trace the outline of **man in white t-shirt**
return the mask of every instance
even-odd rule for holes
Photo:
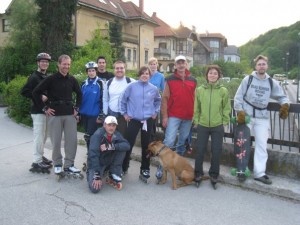
[[[126,131],[127,123],[124,118],[120,113],[119,110],[119,100],[121,95],[123,94],[129,83],[130,83],[136,80],[133,79],[125,76],[126,68],[125,69],[126,64],[122,61],[116,61],[113,66],[114,67],[114,71],[115,77],[110,79],[106,83],[106,87],[104,91],[103,106],[103,108],[104,114],[116,117],[118,122],[118,130],[124,137]]]

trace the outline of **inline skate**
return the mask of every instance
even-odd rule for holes
[[[119,176],[115,174],[109,174],[106,178],[106,183],[110,185],[116,189],[119,190],[123,189],[122,188],[122,178]]]
[[[49,168],[53,167],[53,163],[52,165],[53,161],[43,156],[42,159],[43,163],[50,166]]]
[[[196,177],[195,176],[194,182],[195,180],[196,186],[198,189],[202,181],[203,180],[201,175]]]
[[[50,170],[49,169],[51,166],[48,165],[43,162],[39,162],[41,163],[32,163],[31,168],[29,170],[30,172],[37,173],[45,173],[50,174]]]
[[[76,178],[74,179],[80,178],[78,179],[83,179],[84,177],[82,173],[81,175],[81,171],[72,165],[73,166],[67,167],[69,168],[64,168],[64,172],[66,175],[66,176],[70,178],[71,177]]]
[[[217,188],[216,183],[217,185],[218,181],[217,177],[210,177],[210,179],[213,189],[216,190]]]
[[[140,172],[139,179],[145,183],[148,183],[148,179],[150,178],[150,170],[141,170]]]
[[[82,180],[85,177],[79,172],[81,172],[80,170],[73,166],[66,168],[62,169],[62,166],[58,165],[54,167],[54,171],[57,176],[57,180],[59,181],[63,178],[65,177],[70,178],[72,177],[76,179],[78,178]]]
[[[158,167],[155,175],[157,179],[157,184],[159,184],[163,176],[163,168],[160,164]]]

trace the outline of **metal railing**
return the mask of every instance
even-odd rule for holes
[[[300,110],[300,104],[290,104],[288,119],[284,120],[280,119],[279,115],[280,105],[274,102],[270,102],[267,108],[269,112],[270,122],[270,132],[268,140],[268,148],[273,149],[300,153],[300,136],[299,138],[300,130],[300,116],[299,118]],[[230,124],[230,129],[227,131],[225,131],[224,138],[224,142],[229,143],[233,143],[234,133],[235,124]],[[235,112],[233,108],[233,100],[231,100],[232,109],[231,116],[235,116]],[[160,119],[156,127],[162,127]],[[194,128],[193,133],[193,137],[196,138],[196,131]],[[255,139],[252,135],[251,140],[255,143]]]
[[[272,149],[277,149],[291,151],[300,153],[300,140],[299,136],[300,132],[300,123],[299,119],[300,109],[300,104],[290,104],[288,119],[284,120],[280,119],[279,115],[280,105],[274,102],[270,102],[267,108],[269,112],[270,124],[270,135],[268,141],[268,143]],[[230,123],[230,128],[229,132],[226,132],[224,136],[227,138],[232,138],[233,140],[234,125]],[[232,106],[232,111],[231,116],[236,115]],[[255,142],[255,138],[252,135],[251,140]],[[233,99],[230,104],[233,106]]]

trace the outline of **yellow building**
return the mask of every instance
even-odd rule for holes
[[[139,0],[139,7],[131,2],[124,2],[121,0],[79,0],[76,13],[75,13],[73,22],[74,26],[73,32],[74,42],[76,46],[83,46],[86,42],[92,38],[93,32],[97,29],[101,30],[102,35],[107,35],[109,31],[109,24],[118,18],[122,26],[122,30],[123,46],[125,50],[124,54],[126,58],[127,69],[136,69],[148,63],[148,59],[154,55],[154,28],[159,25],[149,16],[144,11],[144,0]],[[1,22],[0,46],[5,46],[5,41],[9,36],[9,22],[6,18],[6,13],[0,15]],[[6,11],[7,12],[13,3],[19,0],[13,0]],[[96,60],[98,56],[94,56]],[[103,54],[99,52],[99,55]]]

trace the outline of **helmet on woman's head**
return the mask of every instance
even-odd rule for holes
[[[44,53],[39,53],[37,56],[36,60],[38,61],[42,60],[46,60],[51,61],[51,56],[47,53],[42,52]]]
[[[97,63],[96,63],[92,61],[88,62],[85,66],[87,72],[88,69],[96,69],[96,71],[98,67]]]

